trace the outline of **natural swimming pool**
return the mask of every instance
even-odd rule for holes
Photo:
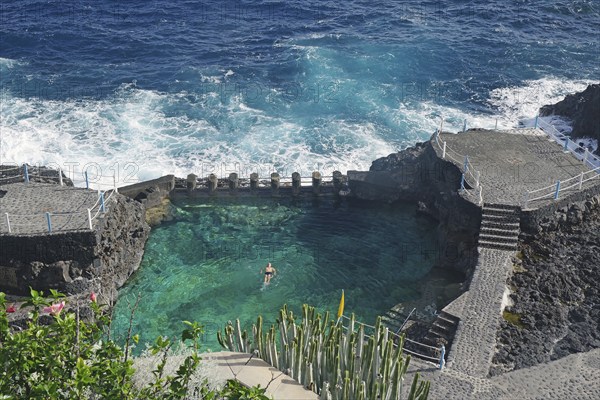
[[[260,313],[267,323],[274,322],[278,311],[285,302],[297,313],[304,302],[335,314],[340,299],[341,289],[345,290],[346,314],[355,313],[360,320],[370,323],[398,303],[413,301],[419,298],[436,260],[435,221],[416,215],[414,205],[401,203],[392,205],[343,201],[338,203],[332,199],[311,200],[240,198],[220,199],[175,203],[175,218],[153,229],[146,246],[141,268],[121,290],[114,314],[113,333],[117,340],[126,336],[130,313],[128,304],[134,304],[137,294],[142,295],[134,317],[133,332],[140,334],[140,343],[151,342],[159,335],[179,337],[185,320],[198,321],[205,326],[203,350],[220,351],[215,333],[229,321],[239,318],[242,325],[249,327]],[[261,271],[269,261],[278,271],[270,284],[265,287]]]

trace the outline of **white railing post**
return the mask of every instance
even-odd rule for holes
[[[441,117],[440,128],[440,133],[444,132],[443,131],[443,127],[444,119],[445,118]]]
[[[537,129],[538,127],[538,121],[539,115],[536,115],[535,120],[534,128]]]
[[[113,188],[114,192],[118,193],[118,190],[116,182],[116,171],[113,171]]]
[[[85,177],[86,187],[86,189],[89,189],[89,181],[87,169],[84,173]]]
[[[467,121],[468,120],[464,119],[463,128],[463,132],[465,132],[467,127]]]
[[[497,130],[498,128],[498,118],[496,118],[495,124],[495,128],[493,129]]]
[[[466,174],[468,170],[468,164],[469,162],[468,157],[466,154],[464,158],[464,162],[463,169]]]
[[[447,146],[445,140],[443,143],[443,147],[442,151],[443,151],[442,155],[442,159],[445,159],[446,153],[446,148]]]
[[[52,232],[51,215],[49,212],[46,212],[46,217],[47,221],[48,231],[50,233]]]
[[[563,150],[565,153],[569,151],[568,146],[569,142],[569,138],[567,137],[565,141],[564,147]]]
[[[475,177],[476,179],[475,188],[479,188],[480,186],[480,178],[481,174],[479,170],[477,171],[476,172]]]
[[[579,185],[579,190],[583,189],[582,188],[584,175],[584,172],[581,172],[580,176]]]
[[[465,173],[462,173],[461,177],[461,181],[460,185],[461,191],[464,191],[465,189],[464,182],[465,184]]]
[[[23,165],[24,171],[24,179],[25,183],[29,183],[29,176],[27,163]]]
[[[589,150],[586,148],[584,153],[583,160],[582,160],[584,165],[585,165],[588,159]]]
[[[556,186],[555,194],[554,196],[554,200],[557,200],[559,197],[560,188],[561,184],[560,180],[558,180]]]
[[[90,231],[91,230],[93,230],[92,220],[91,213],[91,209],[87,209],[88,219],[88,223]]]
[[[9,215],[8,213],[5,213],[5,216],[8,229],[8,233],[12,233],[11,228],[10,222]]]
[[[442,345],[440,351],[441,354],[440,355],[439,365],[438,365],[440,370],[442,370],[445,364],[445,347],[446,346]]]

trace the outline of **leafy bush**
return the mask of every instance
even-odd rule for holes
[[[172,344],[170,339],[160,336],[149,350],[151,354],[160,356],[160,361],[152,372],[153,380],[142,387],[135,386],[133,378],[135,372],[130,355],[131,342],[137,343],[139,336],[129,333],[125,346],[121,346],[108,338],[110,319],[102,306],[97,304],[95,294],[91,294],[88,306],[94,311],[95,322],[85,322],[79,319],[79,304],[71,311],[66,312],[64,295],[52,289],[50,298],[43,297],[43,293],[32,289],[31,296],[22,307],[30,310],[26,325],[23,329],[11,328],[8,319],[8,313],[16,312],[15,306],[7,304],[5,293],[0,292],[0,400],[33,399],[169,399],[199,398],[206,399],[267,399],[262,388],[246,388],[233,380],[221,391],[210,390],[206,382],[194,387],[194,393],[190,393],[191,380],[201,361],[199,354],[199,338],[202,333],[202,326],[195,322],[184,321],[185,327],[180,338],[191,350],[173,375],[164,374],[167,356]]]

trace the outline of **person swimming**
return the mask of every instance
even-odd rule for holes
[[[265,268],[264,275],[264,283],[270,283],[271,278],[276,274],[276,269],[273,267],[272,266],[270,262],[269,262]],[[262,270],[261,268],[261,272],[262,274]]]

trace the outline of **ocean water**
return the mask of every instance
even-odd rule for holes
[[[470,127],[511,126],[535,116],[538,107],[600,80],[600,3],[596,0],[504,0],[344,1],[180,1],[4,0],[0,6],[0,87],[1,93],[0,162],[44,164],[79,169],[92,165],[111,177],[115,170],[120,184],[170,173],[227,176],[230,172],[291,175],[296,170],[307,176],[312,170],[330,171],[368,168],[372,160],[429,138],[443,115],[446,129],[459,130],[466,118]]]

